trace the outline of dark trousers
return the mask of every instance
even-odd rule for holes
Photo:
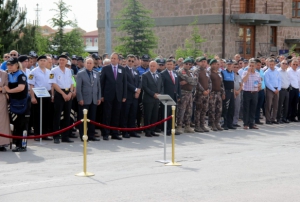
[[[244,91],[243,94],[243,118],[244,126],[248,126],[251,127],[254,125],[255,111],[257,105],[258,97],[258,93],[256,92],[251,93],[250,91]]]
[[[224,126],[232,126],[233,122],[234,110],[234,100],[235,100],[234,96],[234,92],[230,90],[225,90],[225,99],[223,101],[223,108],[222,115],[224,119]]]
[[[86,109],[88,110],[87,118],[90,120],[91,120],[95,121],[96,119],[97,105],[96,105],[92,103],[88,105],[82,105],[84,106],[78,105],[78,120],[84,119],[83,118],[83,110]],[[87,134],[89,138],[90,138],[94,137],[95,131],[95,126],[92,124],[88,122],[87,127],[88,125],[88,130]],[[82,140],[83,132],[84,134],[83,127],[83,123],[78,126],[79,130],[80,137]]]
[[[287,119],[289,103],[289,94],[288,90],[284,89],[281,89],[279,93],[279,100],[278,104],[277,119],[278,121],[282,119]]]
[[[265,107],[266,111],[265,113],[266,121],[275,121],[277,114],[278,106],[279,94],[276,94],[271,90],[267,88],[266,89],[266,100]],[[272,108],[272,112],[271,114],[271,110]]]
[[[49,116],[49,115],[53,113],[53,111],[49,111],[50,108],[49,107],[51,100],[51,98],[37,98],[36,96],[37,104],[33,104],[31,105],[33,109],[35,119],[34,126],[34,133],[35,135],[39,135],[40,133],[40,121],[41,123],[40,114],[40,99],[42,99],[42,134],[45,134],[49,132],[49,125],[51,124],[53,125],[52,121]]]
[[[54,131],[58,131],[60,128],[61,113],[63,112],[64,116],[64,118],[62,121],[61,127],[64,128],[69,126],[70,124],[70,114],[72,102],[72,100],[70,100],[66,102],[61,94],[55,91],[54,100],[54,110],[53,129]],[[67,131],[62,134],[62,139],[67,139],[68,137],[69,131]],[[58,139],[60,135],[56,135],[52,138],[57,139]],[[67,93],[69,92],[64,92]]]
[[[122,121],[120,125],[124,128],[135,128],[136,126],[135,124],[136,116],[138,108],[138,99],[133,99],[135,100],[126,100],[126,102],[122,103],[121,118]],[[129,134],[135,134],[135,132],[129,132]],[[128,133],[124,131],[123,134],[124,134]]]
[[[103,123],[106,125],[115,127],[119,127],[119,123],[121,107],[122,107],[122,102],[119,102],[115,96],[114,100],[110,101],[104,99],[103,108]],[[108,129],[104,129],[103,132],[103,137],[108,137],[110,132],[110,130]],[[118,136],[118,131],[114,130],[112,130],[112,136]]]
[[[157,101],[149,103],[143,103],[144,109],[144,125],[146,126],[154,123],[157,122],[158,118],[158,112],[159,102]],[[154,133],[154,131],[155,127],[145,129],[146,133]]]
[[[258,93],[258,99],[255,115],[255,121],[258,122],[260,117],[260,112],[261,108],[265,108],[263,106],[265,98],[265,93],[264,88],[262,91],[261,89]]]
[[[23,131],[26,130],[28,136],[28,134],[29,116],[25,115],[14,115],[10,117],[12,118],[11,119],[10,123],[14,125],[14,129],[13,134],[15,136],[23,136]],[[22,139],[14,139],[13,142],[15,143],[16,147],[22,147]],[[15,117],[15,116],[17,116],[16,120]]]
[[[293,88],[289,91],[289,105],[288,116],[290,120],[296,119],[295,118],[297,114],[297,106],[299,98],[299,89]]]
[[[143,91],[142,89],[138,100],[138,106],[136,118],[137,119],[136,122],[138,127],[142,126],[141,125],[141,120],[143,116],[143,106],[142,97]]]

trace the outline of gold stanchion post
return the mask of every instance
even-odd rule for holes
[[[83,153],[83,172],[81,172],[77,174],[76,175],[76,176],[85,177],[94,176],[94,174],[89,172],[87,172],[87,142],[88,138],[87,133],[87,122],[89,122],[88,118],[87,120],[87,116],[88,110],[86,109],[83,110],[84,119],[82,120],[84,125],[84,133],[83,138],[82,138],[84,142]]]
[[[172,131],[171,129],[172,137],[172,162],[171,162],[167,164],[164,165],[171,166],[181,166],[181,164],[175,162],[175,111],[176,107],[174,106],[172,106]]]

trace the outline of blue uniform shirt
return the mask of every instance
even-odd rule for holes
[[[264,71],[262,69],[258,70],[256,68],[256,73],[257,71],[260,75],[261,79],[261,90],[264,90],[265,88],[265,84]]]
[[[139,66],[136,70],[138,71],[139,76],[140,76],[146,72],[150,71],[149,70],[149,67],[145,69],[144,68],[140,66],[140,68]]]

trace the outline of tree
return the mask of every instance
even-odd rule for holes
[[[53,52],[55,52],[55,54],[59,54],[63,52],[64,40],[63,42],[64,37],[64,33],[63,31],[66,26],[71,25],[72,25],[72,21],[68,20],[66,20],[68,12],[71,11],[70,6],[66,5],[66,3],[61,0],[58,1],[53,3],[57,6],[57,9],[50,9],[50,11],[52,11],[56,12],[56,13],[53,18],[50,19],[50,22],[53,27],[57,27],[59,29],[58,30],[55,34],[52,40],[51,47]]]
[[[4,46],[0,49],[0,53],[2,56],[5,52],[9,52],[14,43],[19,37],[24,27],[25,22],[26,12],[25,10],[20,10],[18,5],[18,1],[16,0],[6,0],[4,6],[4,0],[0,0],[0,35],[2,46]]]
[[[194,27],[190,38],[187,38],[185,41],[184,48],[181,48],[181,47],[176,50],[176,57],[177,59],[181,57],[184,58],[190,56],[194,58],[198,57],[203,55],[203,52],[201,50],[201,44],[207,40],[203,39],[199,33],[199,28],[195,25],[197,25],[197,20],[194,21],[194,22],[189,25]]]
[[[147,54],[151,54],[152,50],[157,47],[157,39],[154,34],[151,28],[154,27],[154,20],[149,17],[151,11],[145,9],[141,3],[137,0],[124,0],[124,9],[119,12],[118,19],[116,23],[118,26],[117,31],[125,32],[125,36],[119,37],[118,40],[121,44],[114,48],[116,51],[125,55],[131,54],[138,55]]]

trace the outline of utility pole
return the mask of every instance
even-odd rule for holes
[[[36,4],[37,8],[34,10],[36,13],[36,26],[39,26],[39,11],[41,11],[41,9],[39,9],[39,4]]]
[[[106,53],[108,53],[110,55],[112,53],[111,44],[111,25],[110,8],[110,0],[105,0],[105,41]]]

